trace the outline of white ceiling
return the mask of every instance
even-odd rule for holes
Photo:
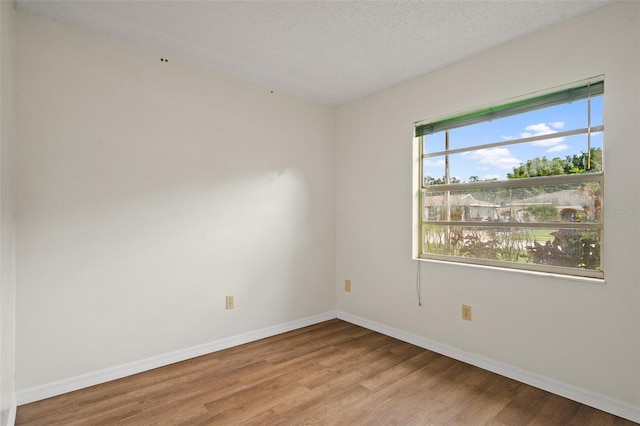
[[[191,62],[287,93],[328,104],[342,104],[368,95],[478,53],[603,6],[612,0],[522,0],[500,1],[490,0],[358,1],[35,1],[17,0],[16,7],[155,51],[165,57]],[[542,57],[545,52],[534,52]]]

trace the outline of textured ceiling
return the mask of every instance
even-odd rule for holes
[[[363,97],[417,76],[605,5],[612,1],[580,0],[563,1],[537,0],[486,1],[482,0],[378,1],[48,1],[17,0],[17,8],[28,11],[155,51],[164,56],[194,63],[284,92],[328,104],[341,104]]]

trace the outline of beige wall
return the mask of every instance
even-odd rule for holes
[[[417,79],[337,109],[337,269],[336,284],[339,311],[399,329],[457,349],[636,406],[640,403],[640,297],[638,247],[640,232],[640,183],[637,165],[639,161],[640,3],[623,1],[479,55]],[[442,116],[598,75],[605,74],[605,143],[606,193],[605,208],[624,214],[605,218],[606,281],[605,285],[554,277],[427,262],[422,262],[422,307],[418,307],[416,293],[416,262],[411,260],[412,220],[412,122]],[[461,321],[461,304],[473,305],[473,322]],[[352,279],[352,293],[342,291],[343,279]]]
[[[16,413],[11,411],[15,406],[15,241],[14,202],[14,180],[13,176],[14,164],[14,149],[15,135],[14,112],[14,16],[13,4],[9,2],[0,2],[0,323],[0,399],[1,405],[0,424],[5,425],[12,421],[11,417]]]
[[[14,72],[14,12],[12,2],[0,1],[0,8],[0,404],[0,425],[10,424],[13,414],[15,385],[14,381],[15,369],[15,242],[13,161],[15,136],[14,113],[14,88],[13,84]]]
[[[135,48],[20,12],[17,16],[17,214],[17,386],[20,390],[326,312],[335,310],[335,228],[334,109],[285,95],[174,60],[160,62],[162,54]],[[235,295],[235,310],[225,310],[225,295]]]

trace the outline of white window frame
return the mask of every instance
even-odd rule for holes
[[[446,130],[447,121],[454,121],[460,117],[473,117],[476,110],[485,114],[495,108],[498,112],[503,105],[523,105],[524,111],[513,115],[526,113],[527,101],[541,99],[548,95],[576,88],[588,88],[593,84],[599,84],[601,88],[599,95],[604,94],[604,78],[600,76],[591,79],[512,100],[498,103],[493,107],[480,108],[467,113],[457,114],[444,119],[424,121],[415,123],[414,144],[414,177],[417,189],[414,193],[414,203],[417,216],[414,222],[414,258],[498,267],[514,270],[524,270],[573,276],[604,279],[604,163],[601,172],[596,172],[503,180],[460,183],[449,183],[448,168],[446,168],[445,184],[424,185],[423,161],[429,158],[445,156],[447,164],[450,155],[478,150],[512,145],[568,136],[584,134],[588,136],[589,153],[591,146],[591,133],[604,132],[604,124],[591,127],[590,114],[590,95],[579,99],[589,99],[588,126],[556,133],[481,144],[449,150],[448,141],[444,150],[436,152],[423,152],[425,146],[423,138],[426,134]],[[424,198],[426,193],[435,192],[448,194],[452,191],[472,191],[482,189],[515,188],[525,188],[533,186],[575,183],[598,183],[600,188],[601,213],[598,221],[585,223],[573,222],[565,226],[550,222],[483,222],[468,220],[463,222],[452,220],[448,216],[443,220],[431,220],[425,216]],[[440,254],[426,253],[424,249],[425,227],[431,225],[486,228],[522,228],[526,229],[557,228],[581,230],[594,230],[600,233],[600,269],[591,269],[530,263],[522,263]],[[458,127],[470,125],[464,123]]]

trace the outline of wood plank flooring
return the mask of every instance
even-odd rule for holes
[[[107,383],[18,407],[16,425],[238,425],[551,425],[637,425],[631,422],[575,402],[340,320],[326,322]]]

